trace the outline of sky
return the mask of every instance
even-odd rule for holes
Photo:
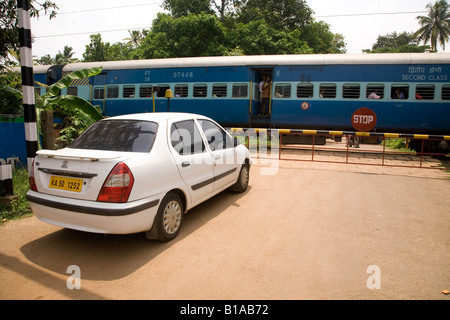
[[[32,18],[31,23],[32,32],[35,38],[33,45],[33,56],[41,57],[47,54],[53,57],[67,45],[72,47],[75,53],[74,57],[81,59],[86,47],[90,42],[89,34],[101,33],[103,41],[112,43],[123,42],[129,35],[128,30],[135,30],[150,29],[153,20],[159,12],[165,12],[161,6],[162,0],[89,0],[51,0],[59,6],[57,17],[49,21],[48,16],[42,15],[38,18]],[[434,0],[307,0],[308,5],[314,12],[314,18],[318,21],[323,21],[329,24],[333,33],[339,33],[343,35],[346,43],[347,53],[362,53],[362,49],[370,49],[376,41],[378,36],[394,32],[400,33],[404,31],[413,32],[420,28],[416,16],[427,14],[426,5]]]

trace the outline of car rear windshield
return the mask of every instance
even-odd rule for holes
[[[153,122],[136,120],[108,120],[106,121],[100,121],[95,123],[91,126],[69,146],[70,148],[115,151],[128,152],[149,152],[153,145],[155,139],[157,128],[157,124]]]

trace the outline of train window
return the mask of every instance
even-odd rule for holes
[[[368,84],[366,90],[366,95],[368,99],[383,99],[384,97],[384,85],[382,84]]]
[[[313,94],[314,86],[315,85],[307,83],[309,84],[298,84],[297,89],[297,97],[300,98],[309,98],[313,97]]]
[[[290,98],[291,96],[291,85],[289,84],[276,84],[275,87],[275,97],[278,98]]]
[[[204,84],[200,85],[194,85],[193,94],[194,97],[206,97],[207,95],[207,85],[203,85]]]
[[[352,99],[358,99],[360,96],[360,85],[358,84],[344,84],[343,89],[343,98]]]
[[[417,85],[416,87],[416,91],[415,98],[418,100],[430,100],[434,99],[434,95],[435,89],[434,85]]]
[[[78,92],[78,87],[68,87],[67,90],[67,95],[77,96]]]
[[[407,85],[393,85],[391,88],[391,98],[394,99],[408,99],[409,95],[409,86]]]
[[[104,87],[97,87],[95,88],[94,89],[94,99],[104,99]]]
[[[154,92],[156,92],[156,97],[165,98],[165,96],[166,90],[170,89],[170,86],[168,85],[160,85],[152,88],[154,89]]]
[[[139,97],[141,98],[152,97],[153,87],[150,85],[141,85],[139,89]]]
[[[320,86],[320,98],[336,98],[336,84],[323,84],[321,85]]]
[[[445,100],[450,100],[450,85],[444,85],[442,88],[442,99]]]
[[[134,98],[135,96],[135,86],[124,86],[123,89],[123,98]]]
[[[248,93],[248,85],[246,84],[234,84],[232,88],[232,97],[236,98],[243,97],[247,97]]]
[[[108,86],[107,89],[107,98],[118,98],[119,94],[119,87],[117,86]]]
[[[176,85],[175,88],[175,94],[174,96],[179,98],[183,98],[188,97],[188,85]]]
[[[227,95],[227,85],[225,84],[214,84],[213,87],[213,97],[226,97]]]

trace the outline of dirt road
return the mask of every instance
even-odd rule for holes
[[[450,299],[440,291],[450,288],[450,204],[448,175],[420,169],[404,171],[400,168],[386,168],[308,163],[281,162],[279,168],[268,175],[267,166],[257,164],[252,167],[249,191],[243,194],[224,192],[189,212],[179,236],[170,243],[149,242],[143,234],[125,235],[98,235],[64,229],[41,222],[34,217],[7,223],[0,228],[0,299],[277,299]],[[69,289],[70,285],[78,284],[81,289]]]

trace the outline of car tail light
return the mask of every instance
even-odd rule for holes
[[[29,174],[29,180],[30,190],[38,192],[37,187],[34,176],[34,166],[35,160],[33,159],[31,171]]]
[[[97,201],[106,202],[118,202],[122,203],[127,202],[134,182],[133,176],[129,168],[123,162],[119,162],[113,169],[105,181],[100,192],[98,196]]]

